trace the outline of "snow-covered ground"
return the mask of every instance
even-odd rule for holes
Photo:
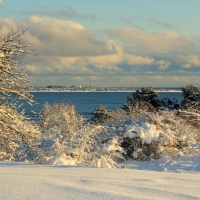
[[[178,163],[171,163],[164,167],[160,165],[149,162],[138,162],[126,163],[129,168],[119,169],[97,168],[67,166],[37,165],[33,165],[11,162],[0,162],[0,200],[15,200],[34,199],[41,200],[45,199],[52,200],[66,199],[70,200],[83,199],[87,200],[106,199],[106,200],[113,199],[117,200],[120,199],[146,199],[174,199],[178,200],[185,199],[200,199],[200,171],[199,166],[192,162],[186,165]]]

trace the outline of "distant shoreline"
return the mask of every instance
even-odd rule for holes
[[[110,89],[106,90],[94,90],[96,89],[92,90],[93,89],[89,90],[77,90],[79,89],[73,90],[64,90],[48,89],[50,90],[46,89],[47,90],[43,89],[45,90],[34,90],[28,91],[32,93],[37,92],[135,92],[136,90],[137,89],[129,90],[125,90],[127,89],[123,90],[124,89],[119,90],[112,90],[114,89],[108,90]],[[176,92],[182,92],[181,90],[173,89],[175,90],[171,89],[155,89],[155,92],[159,92],[157,93],[164,92],[171,92],[169,93]]]

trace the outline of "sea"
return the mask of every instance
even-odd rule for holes
[[[58,103],[65,102],[75,106],[76,111],[86,119],[90,119],[93,115],[91,114],[98,105],[101,104],[105,106],[110,110],[114,110],[118,108],[122,108],[126,103],[127,99],[127,97],[132,97],[133,92],[131,91],[126,92],[122,91],[102,92],[91,91],[85,92],[56,92],[54,91],[50,92],[39,91],[35,92],[30,92],[34,99],[36,103],[33,107],[24,102],[23,103],[19,110],[25,109],[25,115],[31,119],[32,120],[37,120],[38,116],[38,114],[46,102],[47,102],[51,105]],[[159,98],[169,97],[171,99],[176,98],[180,103],[182,99],[183,99],[182,94],[180,91],[172,90],[168,91],[162,91],[158,92],[159,96]]]

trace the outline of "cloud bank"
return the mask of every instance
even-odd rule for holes
[[[32,44],[34,49],[40,54],[36,57],[27,56],[23,61],[24,66],[33,80],[33,84],[38,85],[60,84],[64,85],[75,84],[79,85],[91,82],[98,86],[145,86],[150,85],[154,86],[159,85],[179,85],[192,82],[192,77],[200,75],[200,38],[185,35],[181,35],[175,32],[158,32],[150,33],[143,30],[130,28],[126,28],[115,30],[111,29],[107,29],[96,32],[86,29],[82,24],[72,21],[59,19],[54,17],[48,17],[32,16],[26,19],[18,21],[5,17],[0,17],[1,21],[4,25],[3,33],[5,34],[8,27],[16,27],[19,25],[28,29],[24,37],[27,42]]]

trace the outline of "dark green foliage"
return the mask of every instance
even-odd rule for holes
[[[124,155],[127,160],[130,159],[146,161],[148,161],[152,159],[156,160],[161,158],[160,157],[161,153],[158,150],[159,146],[159,142],[154,142],[154,141],[149,144],[143,143],[140,137],[133,138],[125,137],[127,138],[123,138],[123,140],[121,144],[121,146],[125,151]],[[135,152],[135,156],[134,154]]]
[[[200,91],[196,86],[192,85],[186,85],[185,87],[181,87],[182,93],[184,98],[184,102],[191,102],[189,103],[195,102],[199,102],[200,100]]]
[[[133,93],[133,98],[127,97],[127,105],[130,109],[130,107],[134,107],[136,103],[145,102],[152,104],[155,107],[157,107],[158,101],[158,93],[154,91],[155,90],[151,87],[144,87],[140,89],[137,89],[135,93]]]
[[[155,90],[151,87],[144,87],[139,90],[138,88],[136,91],[133,95],[133,99],[136,101],[142,101],[149,102],[153,100],[156,100],[158,96],[158,93],[154,91]]]
[[[105,106],[100,104],[100,105],[97,106],[93,112],[92,111],[93,116],[91,120],[95,122],[96,123],[102,123],[106,121],[107,120],[112,118],[112,112],[108,110]]]

